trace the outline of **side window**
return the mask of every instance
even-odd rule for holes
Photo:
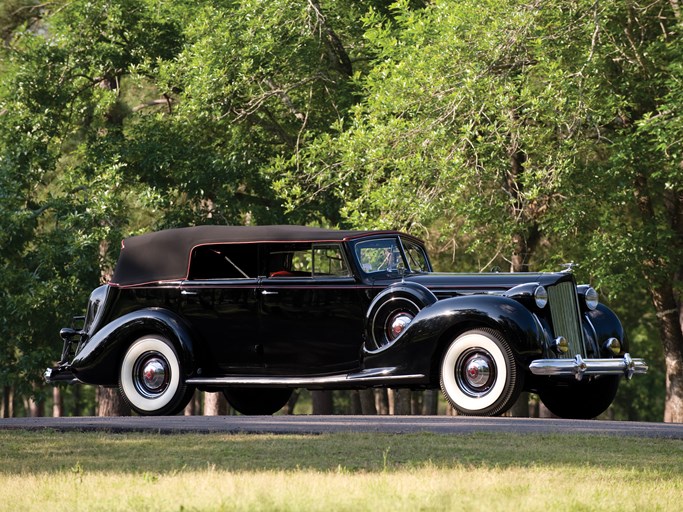
[[[423,249],[414,243],[406,240],[402,240],[411,270],[415,272],[428,272],[430,269],[427,257]]]
[[[242,279],[255,278],[257,274],[257,246],[253,244],[218,244],[196,247],[192,252],[189,273],[189,279],[195,280],[216,279]]]
[[[350,275],[341,248],[338,244],[333,244],[329,245],[313,245],[313,276],[319,276],[346,277]]]
[[[349,271],[340,246],[336,244],[284,244],[277,246],[271,246],[268,256],[268,276],[277,278],[298,277],[345,277],[350,275]]]
[[[276,278],[299,277],[311,277],[312,260],[311,244],[274,244],[267,247],[267,276]]]

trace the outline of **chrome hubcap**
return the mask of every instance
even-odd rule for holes
[[[487,383],[490,373],[490,369],[487,361],[483,358],[477,357],[469,360],[465,368],[465,372],[467,380],[472,386],[479,387]]]
[[[158,396],[164,392],[168,386],[170,379],[170,369],[166,360],[159,354],[150,354],[145,357],[141,357],[136,364],[134,370],[134,381],[136,389],[140,394],[148,398],[152,398]]]
[[[494,361],[488,352],[480,350],[467,352],[460,358],[456,368],[456,380],[461,390],[468,395],[474,397],[479,397],[485,395],[492,387],[495,381],[496,375],[496,369]]]
[[[412,321],[413,317],[410,313],[402,312],[397,314],[396,314],[391,318],[389,322],[388,335],[389,339],[392,340],[398,337]]]
[[[162,361],[156,358],[148,361],[142,371],[142,376],[145,386],[150,389],[157,389],[161,387],[165,380],[166,372]]]

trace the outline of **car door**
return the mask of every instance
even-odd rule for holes
[[[201,247],[194,250],[190,264],[189,279],[181,284],[181,300],[182,314],[191,324],[194,330],[200,335],[201,347],[196,347],[203,361],[204,374],[216,374],[253,373],[263,368],[263,352],[259,339],[259,307],[257,267],[257,246],[245,244],[226,244]]]
[[[268,373],[286,375],[305,375],[341,372],[358,368],[362,341],[365,308],[357,281],[351,274],[340,244],[320,243],[304,243],[300,244],[272,244],[264,246],[265,258],[268,263],[267,276],[262,279],[260,285],[261,319],[261,332],[265,366]]]

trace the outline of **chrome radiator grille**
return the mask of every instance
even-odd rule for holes
[[[573,358],[577,355],[586,356],[584,348],[583,332],[581,325],[578,301],[576,292],[576,288],[572,282],[564,282],[557,285],[548,287],[548,293],[552,324],[555,336],[563,336],[567,339],[569,346],[569,352],[563,355],[564,358]]]

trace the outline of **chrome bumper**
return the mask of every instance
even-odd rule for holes
[[[573,376],[580,381],[586,375],[624,375],[628,380],[635,374],[643,374],[647,372],[648,366],[643,359],[634,359],[627,353],[620,359],[583,359],[579,354],[573,359],[541,359],[533,361],[529,367],[530,371],[535,375],[552,376]]]

